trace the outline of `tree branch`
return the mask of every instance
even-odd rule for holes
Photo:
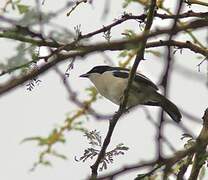
[[[189,41],[183,42],[178,41],[174,40],[159,40],[161,41],[150,42],[146,44],[146,48],[160,47],[165,46],[174,46],[180,49],[186,48],[196,53],[198,53],[206,57],[208,57],[208,49],[205,49],[198,46]],[[103,49],[103,51],[110,50],[121,50],[125,49],[124,44],[128,42],[126,41],[121,41],[119,45],[117,43],[117,47],[113,44],[116,42],[112,41],[109,45],[109,43],[97,43],[96,45],[92,44],[91,44],[84,46],[81,45],[80,48],[87,50],[88,49],[94,49],[94,51],[98,51],[99,49]],[[33,60],[24,64],[4,70],[0,73],[0,76],[2,76],[6,74],[11,73],[23,67],[27,67],[31,64],[37,62],[37,60]],[[133,45],[136,44],[135,42],[131,44]]]
[[[203,127],[196,141],[196,142],[198,145],[198,149],[195,155],[193,162],[193,164],[191,172],[189,179],[190,180],[196,180],[200,171],[201,168],[204,164],[207,156],[206,154],[206,150],[208,143],[208,107],[205,112],[203,118],[202,116],[203,122]]]
[[[171,54],[172,50],[171,46],[167,46],[167,60],[166,65],[162,78],[161,84],[163,88],[164,92],[164,95],[166,98],[168,90],[169,76],[172,69],[172,63],[170,63],[174,60],[171,58]],[[161,143],[162,138],[161,138],[162,136],[164,124],[164,111],[165,110],[161,109],[159,125],[158,124],[157,142],[157,147],[158,159],[162,158],[162,141]],[[176,15],[173,22],[171,30],[169,34],[169,40],[168,38],[169,43],[174,35],[174,33],[173,32],[177,25],[178,15],[179,15],[183,5],[183,0],[180,0],[177,5],[178,6],[177,9]],[[164,180],[167,173],[166,172],[166,170],[164,174]]]
[[[197,5],[208,6],[208,3],[206,2],[205,2],[198,0],[185,0],[185,2],[189,5],[196,4]]]
[[[115,178],[115,177],[128,172],[131,171],[148,167],[153,167],[157,165],[161,167],[163,166],[172,167],[178,162],[184,158],[187,157],[193,157],[195,153],[198,154],[205,150],[208,144],[208,108],[207,108],[202,119],[203,119],[203,126],[198,137],[196,141],[192,146],[187,149],[179,151],[178,151],[173,155],[169,157],[165,158],[163,157],[162,159],[158,160],[158,159],[150,161],[144,161],[128,166],[126,166],[108,174],[98,177],[99,180],[101,180]],[[195,180],[197,179],[195,175],[197,174],[203,164],[204,161],[199,161],[199,159],[195,157],[195,160],[194,160],[196,164],[192,167],[193,177],[192,175],[193,179],[188,179],[191,180]],[[203,160],[203,156],[202,157],[201,155],[200,160]],[[193,170],[194,167],[195,170]]]
[[[69,49],[74,47],[76,41],[71,43],[66,46],[64,46],[64,44],[52,41],[47,40],[43,40],[35,39],[30,37],[26,37],[24,34],[20,34],[14,33],[12,29],[6,29],[1,33],[0,34],[0,38],[4,38],[11,39],[23,42],[30,43],[34,45],[41,46],[46,46],[55,48],[64,47],[65,50],[69,50]],[[100,33],[101,33],[105,32],[122,23],[128,20],[140,20],[143,22],[145,19],[147,14],[137,15],[124,14],[120,19],[118,19],[114,22],[97,30],[83,35],[81,34],[79,38],[79,40],[82,39],[89,38]],[[208,16],[208,12],[197,12],[189,11],[178,15],[178,18],[184,18],[193,17],[204,18]],[[173,19],[177,16],[176,15],[172,15],[156,13],[154,17],[158,17],[162,19]],[[2,16],[0,16],[0,18],[13,24],[14,22],[11,20]]]
[[[159,35],[165,34],[170,32],[170,31],[169,27],[168,29],[158,30],[155,31],[151,33],[151,32],[147,35],[144,34],[136,37],[134,39],[126,40],[121,40],[113,41],[110,43],[98,43],[95,45],[84,46],[80,46],[79,51],[64,53],[55,54],[49,59],[47,63],[40,67],[39,69],[18,77],[10,80],[0,85],[0,95],[4,94],[5,93],[30,79],[34,78],[38,75],[43,73],[58,63],[62,62],[67,59],[77,57],[83,57],[93,52],[96,52],[110,50],[117,50],[134,48],[135,46],[145,38],[150,38],[155,37]],[[194,29],[201,28],[207,26],[208,26],[208,20],[195,20],[186,25],[185,24],[182,28],[181,26],[176,26],[173,33],[176,34],[187,29],[194,28]],[[199,47],[195,46],[191,43],[175,43],[175,41],[171,41],[170,43],[175,44],[181,47],[185,46],[185,47],[189,48],[190,46],[191,50],[201,52],[207,57],[207,50],[199,49]],[[161,40],[158,44],[158,45],[161,43],[162,45],[168,42],[164,41],[163,42],[162,44]],[[149,47],[151,46],[155,46],[155,44],[150,43]],[[40,59],[43,58],[47,58],[47,56],[45,57],[39,57]]]
[[[151,161],[145,161],[141,162],[128,166],[122,168],[114,172],[112,172],[106,175],[98,177],[99,180],[105,179],[109,179],[128,172],[131,171],[147,167],[152,167],[158,164],[160,167],[165,166],[172,166],[179,161],[188,155],[192,154],[196,151],[197,147],[196,143],[195,145],[186,150],[176,152],[174,155],[168,158],[164,158],[158,161],[158,159]]]
[[[155,8],[156,6],[156,0],[152,0],[149,8],[149,12],[148,12],[146,25],[143,33],[144,37],[142,41],[140,42],[139,47],[138,55],[130,72],[127,86],[124,92],[124,96],[121,104],[120,104],[118,112],[113,116],[112,120],[110,120],[108,132],[105,139],[100,152],[95,162],[91,167],[92,171],[91,178],[93,180],[97,178],[97,170],[99,165],[101,161],[105,155],[106,150],[110,142],[113,132],[118,120],[125,111],[128,100],[128,96],[135,74],[140,61],[143,59],[144,52],[145,46],[146,48],[147,35],[148,35],[153,21]]]

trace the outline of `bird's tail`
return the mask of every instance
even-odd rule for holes
[[[156,92],[156,96],[158,103],[158,105],[162,107],[165,112],[175,121],[178,123],[180,122],[182,117],[180,112],[176,105],[169,100],[164,96]]]

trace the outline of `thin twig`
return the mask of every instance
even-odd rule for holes
[[[75,4],[67,14],[67,16],[71,16],[69,15],[82,3],[86,3],[88,1],[86,0],[78,0]]]
[[[67,59],[77,57],[83,57],[93,52],[98,52],[108,50],[113,50],[124,49],[132,47],[133,49],[137,44],[138,46],[138,42],[143,40],[144,38],[148,38],[155,37],[159,35],[165,34],[170,32],[170,29],[168,28],[169,29],[157,30],[147,35],[141,35],[134,38],[135,39],[125,40],[116,41],[109,43],[101,43],[100,46],[94,45],[90,46],[86,49],[81,50],[83,51],[54,54],[54,55],[45,65],[41,66],[38,70],[34,71],[31,72],[25,75],[19,76],[8,81],[2,84],[0,84],[0,95],[1,95],[16,87],[30,79],[36,77],[36,76],[45,72],[52,67],[58,63],[60,63],[66,60]],[[193,29],[201,28],[207,26],[208,26],[208,21],[206,20],[194,20],[196,21],[192,21],[188,24],[183,26],[184,27],[178,26],[174,29],[173,33],[176,34],[179,32],[186,30],[184,29],[195,28]],[[38,57],[41,58],[47,58],[47,56],[45,57]]]
[[[202,166],[205,164],[206,156],[206,152],[208,137],[208,107],[205,112],[203,118],[202,116],[203,122],[203,127],[196,141],[199,145],[198,150],[195,155],[194,157],[193,164],[190,176],[188,180],[196,180],[200,171]]]
[[[204,123],[196,142],[190,147],[186,149],[179,151],[178,151],[171,156],[166,158],[165,157],[159,160],[157,159],[155,159],[151,161],[143,161],[127,166],[125,166],[117,170],[99,177],[96,179],[102,180],[106,179],[110,179],[114,178],[119,175],[127,173],[131,171],[145,168],[150,167],[155,167],[153,166],[159,167],[157,166],[164,167],[172,167],[178,162],[185,158],[193,157],[195,153],[199,153],[204,149],[207,147],[208,143],[208,107],[204,114],[203,119]],[[188,179],[191,180],[195,180],[196,178],[194,179]],[[200,166],[201,168],[201,164],[197,164]],[[198,165],[197,168],[199,168]]]
[[[166,98],[167,94],[167,90],[169,81],[169,76],[171,69],[171,65],[172,60],[171,55],[171,46],[167,46],[168,50],[167,61],[166,67],[162,78],[162,82],[161,84],[163,87],[164,91],[164,95]],[[158,127],[157,143],[157,147],[158,159],[162,158],[162,148],[161,139],[163,130],[164,116],[164,111],[162,110],[161,109],[160,120]],[[180,0],[179,4],[178,5],[177,12],[172,26],[171,30],[169,34],[169,38],[168,41],[171,41],[174,34],[173,32],[177,25],[178,15],[179,15],[182,8],[183,2],[183,0]]]
[[[208,3],[203,1],[197,0],[185,0],[185,2],[189,5],[193,4],[205,6],[208,6]]]
[[[66,88],[68,95],[69,93],[69,98],[70,102],[74,103],[77,106],[83,109],[86,109],[87,113],[88,113],[95,118],[100,120],[101,119],[105,119],[105,120],[110,118],[113,116],[111,115],[106,115],[95,112],[97,111],[88,105],[87,109],[86,106],[86,104],[79,100],[77,92],[73,90],[69,83],[67,82],[69,81],[64,80],[65,76],[58,67],[55,66],[54,68],[55,72],[59,75],[62,81],[65,88]]]

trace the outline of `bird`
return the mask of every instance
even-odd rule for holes
[[[123,102],[124,92],[127,86],[130,69],[119,67],[115,67],[104,65],[100,65],[92,68],[91,70],[84,74],[79,76],[83,78],[88,78],[94,85],[100,94],[114,103],[119,105]],[[129,92],[126,108],[129,109],[138,105],[158,106],[162,108],[175,122],[179,123],[182,117],[180,112],[176,105],[164,96],[158,92],[158,87],[148,78],[142,74],[137,72],[134,78],[131,86]]]

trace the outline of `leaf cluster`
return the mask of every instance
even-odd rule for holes
[[[77,159],[75,156],[75,160],[84,162],[89,159],[92,159],[97,157],[102,147],[102,138],[100,134],[101,133],[96,130],[91,130],[93,131],[89,131],[85,132],[84,136],[86,137],[90,146],[91,147],[86,148],[84,151],[83,155],[79,158]],[[129,148],[122,143],[121,143],[117,145],[116,146],[116,147],[110,151],[106,152],[103,159],[101,161],[99,166],[100,166],[99,170],[102,171],[108,168],[108,164],[112,164],[114,162],[114,158],[120,155],[124,155],[124,154]]]

